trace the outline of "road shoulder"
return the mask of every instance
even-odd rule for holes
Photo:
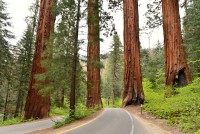
[[[132,115],[143,123],[146,127],[150,133],[155,134],[187,134],[182,132],[177,128],[172,126],[171,127],[168,123],[167,125],[167,121],[163,119],[158,119],[154,117],[154,116],[147,112],[142,111],[144,112],[143,113],[141,116],[141,111],[140,106],[128,106],[124,109],[127,110]]]

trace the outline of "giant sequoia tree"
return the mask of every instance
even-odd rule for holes
[[[100,92],[100,44],[99,35],[100,37],[99,30],[99,19],[100,21],[99,14],[99,1],[97,0],[89,0],[88,3],[88,42],[87,61],[87,78],[88,82],[87,83],[87,107],[93,107],[96,105],[101,105],[102,103],[100,95],[101,95]]]
[[[185,51],[183,46],[183,42],[181,32],[180,18],[179,9],[179,5],[178,0],[162,0],[163,21],[164,38],[165,52],[166,66],[165,70],[166,80],[166,86],[170,87],[176,83],[176,81],[179,86],[182,86],[186,84],[191,82],[191,76],[189,70],[188,64],[187,63]]]
[[[140,64],[140,55],[139,36],[139,24],[138,5],[138,0],[124,0],[124,48],[124,62],[125,66],[124,73],[124,85],[123,98],[123,102],[122,106],[124,107],[129,104],[133,103],[137,104],[138,102],[142,103],[144,99],[144,96],[142,84],[142,78]]]
[[[47,81],[40,81],[35,79],[35,75],[37,74],[41,74],[47,71],[46,69],[42,67],[41,63],[43,58],[42,55],[44,51],[46,48],[45,42],[49,39],[52,29],[53,31],[55,18],[52,13],[53,4],[57,1],[55,0],[41,0],[40,7],[40,11],[38,25],[36,39],[36,46],[34,54],[33,62],[32,66],[32,70],[30,79],[28,96],[27,97],[25,107],[25,119],[36,118],[43,118],[48,117],[50,109],[50,95],[44,96],[40,95],[39,92],[41,90],[40,87],[35,87],[34,85],[38,83],[42,83],[44,84],[49,82]]]

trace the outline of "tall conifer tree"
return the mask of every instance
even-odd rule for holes
[[[0,90],[2,90],[5,92],[4,97],[3,95],[4,100],[2,100],[4,102],[3,106],[4,104],[3,114],[4,112],[3,120],[6,120],[9,112],[8,109],[9,99],[9,95],[11,90],[13,86],[13,73],[14,67],[13,69],[14,63],[14,55],[11,53],[12,47],[9,41],[10,39],[14,38],[13,34],[12,33],[9,29],[11,26],[9,14],[5,12],[6,8],[6,3],[1,0],[0,1]],[[4,89],[1,89],[2,88]],[[3,91],[0,91],[1,92]],[[0,100],[1,101],[1,99]]]
[[[99,1],[97,0],[89,0],[88,3],[88,41],[87,60],[87,107],[94,107],[97,105],[102,105],[100,89],[100,33],[99,20],[100,22],[99,15]]]
[[[183,46],[183,43],[181,31],[180,17],[179,10],[179,1],[177,0],[162,0],[163,23],[164,38],[165,54],[165,58],[166,62],[165,67],[166,85],[167,87],[171,87],[177,82],[178,85],[181,86],[191,82],[191,77],[188,64],[187,63],[186,55],[185,50]]]
[[[50,108],[50,93],[46,94],[46,96],[42,96],[39,92],[41,87],[35,87],[35,84],[40,83],[44,84],[44,85],[48,83],[49,82],[45,80],[43,81],[36,80],[35,77],[36,74],[41,74],[47,71],[49,71],[42,67],[41,63],[43,58],[47,59],[51,57],[43,57],[43,53],[47,46],[45,44],[50,37],[50,33],[53,31],[54,27],[55,16],[53,16],[53,6],[56,2],[56,0],[41,0],[40,5],[40,11],[38,25],[36,39],[36,46],[33,61],[31,76],[29,86],[28,96],[27,97],[25,107],[25,119],[36,118],[44,118],[49,116]]]
[[[138,0],[124,0],[124,9],[123,7],[124,13],[124,66],[124,83],[123,98],[123,102],[122,106],[124,107],[128,105],[133,103],[137,104],[139,103],[143,103],[144,99],[144,94],[142,84],[142,77],[140,63],[140,54],[139,35],[139,24],[138,5]]]

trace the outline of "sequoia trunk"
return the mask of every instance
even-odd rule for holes
[[[41,63],[43,58],[42,59],[42,55],[45,49],[46,49],[45,42],[49,39],[51,31],[52,31],[54,27],[55,17],[54,18],[52,14],[52,10],[53,4],[57,1],[55,0],[41,0],[40,7],[40,11],[38,25],[36,39],[36,43],[33,61],[31,75],[30,79],[28,95],[26,99],[25,109],[25,113],[24,117],[25,119],[36,118],[44,118],[49,116],[50,108],[50,95],[44,96],[40,95],[39,92],[40,88],[36,88],[35,89],[34,84],[39,83],[41,83],[41,81],[37,81],[34,76],[37,74],[41,74],[47,71],[46,69],[42,67]],[[47,83],[44,81],[42,81],[42,83]]]
[[[124,49],[124,62],[125,66],[124,75],[124,85],[123,98],[123,102],[122,107],[124,107],[133,103],[134,104],[143,103],[144,97],[143,89],[142,84],[142,79],[140,63],[140,55],[139,36],[139,24],[138,5],[138,0],[124,0]]]
[[[179,86],[183,86],[186,84],[191,82],[191,76],[189,70],[189,69],[186,58],[185,50],[184,50],[182,37],[181,30],[180,18],[179,9],[179,5],[178,0],[162,0],[163,20],[164,41],[165,49],[165,54],[166,64],[165,62],[166,87],[172,87],[176,82]]]
[[[87,102],[87,107],[94,107],[97,105],[102,105],[102,103],[100,95],[100,45],[99,34],[99,7],[98,0],[89,0],[88,3],[88,41],[87,60]]]

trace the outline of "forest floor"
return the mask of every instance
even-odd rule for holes
[[[125,108],[128,112],[132,114],[132,115],[143,123],[149,131],[150,133],[154,134],[187,134],[180,131],[177,127],[169,125],[168,123],[167,125],[167,121],[163,119],[159,119],[147,112],[144,111],[143,110],[141,115],[141,110],[140,106],[129,106]],[[190,133],[186,133],[189,134],[192,134]]]

